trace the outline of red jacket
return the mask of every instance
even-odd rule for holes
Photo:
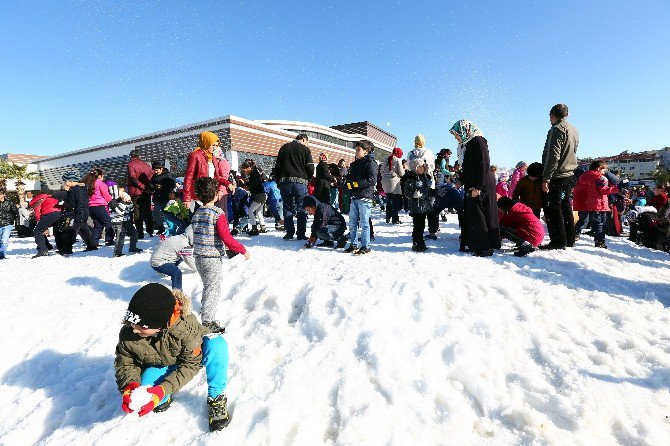
[[[138,158],[132,158],[127,166],[128,186],[128,194],[132,197],[138,196],[145,192],[150,193],[146,188],[150,185],[150,181],[153,176],[153,171],[150,165]]]
[[[62,206],[58,204],[58,200],[49,195],[45,194],[39,194],[32,199],[29,204],[29,207],[33,208],[36,221],[40,220],[41,216],[51,213],[55,212],[62,213]]]
[[[501,215],[499,223],[502,226],[513,228],[519,237],[536,247],[543,241],[545,234],[544,227],[542,223],[533,213],[532,209],[524,204],[519,202],[514,204],[510,210],[506,214]]]
[[[663,192],[661,193],[656,195],[649,201],[648,205],[652,206],[659,210],[668,202],[668,198],[667,193]]]
[[[188,155],[186,171],[184,176],[183,199],[184,202],[196,199],[194,192],[194,184],[197,179],[209,176],[209,161],[206,154],[200,149],[196,149]],[[225,171],[227,165],[229,174],[230,168],[226,159],[225,163],[219,161],[216,157],[211,157],[214,164],[214,178],[219,185],[219,190],[223,190],[229,185],[228,176]]]
[[[608,195],[619,191],[618,186],[608,186],[608,180],[599,172],[590,170],[583,173],[579,178],[575,187],[573,195],[573,210],[577,211],[592,212],[606,212],[610,211],[608,200]]]

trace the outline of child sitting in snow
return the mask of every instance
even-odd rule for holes
[[[174,235],[163,240],[153,252],[150,259],[150,264],[155,271],[168,275],[171,279],[173,289],[182,289],[182,273],[178,266],[183,260],[193,271],[197,271],[193,258],[193,229],[189,225],[185,230],[183,234]]]
[[[344,248],[347,238],[344,234],[346,230],[346,223],[344,217],[335,209],[330,204],[320,202],[313,196],[308,196],[303,197],[303,207],[308,214],[314,216],[313,223],[311,229],[311,234],[307,242],[304,246],[310,249],[318,239],[325,240],[317,246]]]
[[[137,248],[138,234],[133,222],[133,216],[134,206],[130,196],[125,192],[123,188],[117,188],[118,196],[113,198],[109,203],[110,215],[115,235],[114,257],[118,257],[123,256],[123,250],[126,234],[130,236],[130,242],[129,253],[142,253],[142,249]]]
[[[514,201],[507,197],[500,197],[498,201],[500,231],[501,237],[515,242],[517,246],[515,256],[522,257],[534,251],[544,238],[545,234],[544,227],[539,218],[535,216],[531,208],[522,203]]]
[[[190,214],[188,208],[185,207],[181,199],[177,198],[177,193],[173,191],[169,195],[169,200],[163,210],[165,224],[166,228],[162,235],[166,237],[182,234],[189,223],[189,218]]]
[[[127,413],[134,413],[134,397],[139,399],[142,391],[135,391],[141,386],[148,386],[145,392],[151,395],[151,400],[139,408],[138,415],[143,416],[151,412],[162,412],[168,409],[172,402],[172,396],[198,374],[200,367],[205,366],[208,386],[209,431],[221,430],[229,424],[231,418],[227,410],[226,390],[228,363],[228,346],[221,333],[215,333],[200,324],[191,311],[191,300],[179,290],[171,291],[161,284],[151,283],[142,287],[133,295],[124,318],[124,327],[120,330],[114,366],[117,385],[122,395],[122,410]]]
[[[222,271],[221,257],[226,255],[226,248],[235,253],[242,254],[247,260],[250,256],[246,248],[234,239],[229,230],[228,222],[222,209],[217,207],[213,204],[222,198],[223,192],[218,190],[218,184],[212,177],[202,177],[195,181],[195,194],[205,204],[197,209],[192,219],[194,257],[197,270],[203,282],[203,289],[201,301],[202,306],[201,313],[203,325],[213,331],[223,330],[215,319],[217,307],[221,291]]]

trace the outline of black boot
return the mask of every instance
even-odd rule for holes
[[[250,236],[256,236],[260,234],[259,229],[258,231],[257,225],[253,225],[251,230],[246,233]]]
[[[213,399],[209,397],[207,399],[210,432],[218,431],[223,429],[230,423],[231,419],[230,415],[227,409],[227,399],[224,393]]]
[[[357,245],[353,244],[350,244],[348,248],[347,248],[342,252],[347,253],[352,253],[358,250],[358,249]]]

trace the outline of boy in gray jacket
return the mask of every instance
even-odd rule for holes
[[[172,283],[172,289],[182,289],[182,273],[178,266],[183,260],[193,271],[196,271],[196,266],[193,257],[193,228],[189,225],[186,229],[183,234],[175,235],[167,238],[161,242],[151,256],[150,261],[152,268],[156,271],[164,274],[170,276]]]

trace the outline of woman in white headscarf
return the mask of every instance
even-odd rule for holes
[[[461,250],[465,251],[467,247],[476,256],[486,257],[493,255],[493,250],[500,248],[500,240],[496,191],[496,180],[490,169],[490,162],[488,144],[481,131],[474,123],[466,120],[458,120],[450,130],[459,144],[459,151],[462,157],[462,166],[460,178],[465,190],[464,219],[461,229]]]

